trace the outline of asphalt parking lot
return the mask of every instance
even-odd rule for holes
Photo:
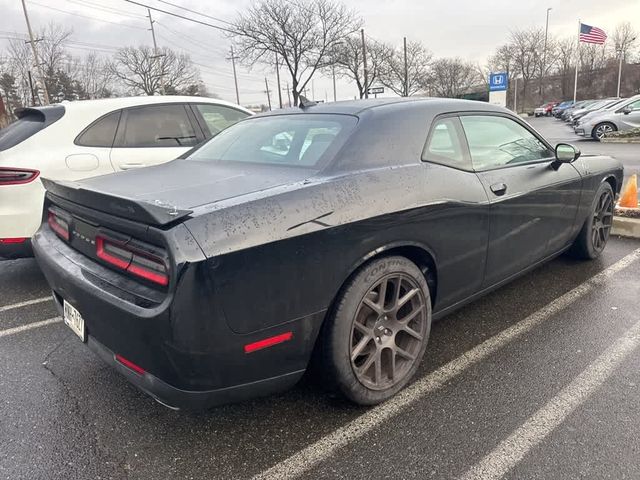
[[[640,369],[640,319],[637,302],[640,297],[640,241],[612,238],[601,259],[587,263],[561,257],[434,324],[431,341],[415,383],[396,398],[376,408],[358,408],[326,392],[315,378],[306,378],[291,392],[198,414],[169,410],[142,394],[95,357],[59,319],[35,260],[0,261],[0,479],[171,479],[400,478],[508,478],[513,479],[640,478]],[[575,139],[558,121],[532,118],[531,123],[553,141]],[[607,149],[614,146],[581,141],[580,149]],[[635,153],[625,150],[631,168]]]
[[[550,117],[525,117],[525,120],[528,122],[554,145],[561,142],[571,143],[581,150],[582,154],[600,154],[609,155],[622,161],[625,167],[625,178],[631,175],[640,173],[640,145],[636,144],[602,143],[589,138],[580,137],[573,132],[573,128],[567,123],[561,120]]]

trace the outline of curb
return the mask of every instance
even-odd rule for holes
[[[611,235],[615,235],[623,237],[640,239],[640,219],[616,216],[614,216],[612,228]]]
[[[634,137],[636,138],[606,138],[606,137],[599,140],[603,143],[623,143],[640,144],[640,138]]]

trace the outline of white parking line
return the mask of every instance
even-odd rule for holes
[[[332,456],[336,451],[357,440],[426,395],[438,389],[470,367],[475,365],[511,342],[547,320],[599,286],[603,281],[622,270],[640,258],[639,248],[614,264],[511,327],[488,339],[425,377],[420,379],[388,401],[371,409],[364,414],[268,469],[254,476],[252,480],[278,480],[295,478]]]
[[[460,480],[483,480],[500,479],[523,459],[529,451],[541,442],[610,377],[627,356],[640,345],[640,322],[638,322],[592,363],[555,397],[539,410],[489,454],[464,475]]]
[[[20,333],[26,331],[41,327],[60,322],[62,321],[62,317],[55,317],[49,319],[31,323],[21,326],[7,329],[3,330],[0,330],[0,338]]]
[[[4,306],[0,306],[0,313],[10,310],[30,305],[37,304],[53,300],[53,296],[48,296],[25,301],[17,303]]]

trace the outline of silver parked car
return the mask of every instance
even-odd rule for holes
[[[597,140],[599,140],[608,133],[616,131],[623,131],[640,127],[640,95],[636,95],[619,104],[614,110],[604,110],[593,113],[580,119],[575,128],[575,133],[581,136],[590,136]]]

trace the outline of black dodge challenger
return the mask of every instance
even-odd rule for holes
[[[586,259],[598,257],[609,238],[614,202],[624,174],[619,162],[603,156],[585,156],[568,144],[551,145],[522,120],[505,109],[478,102],[438,99],[387,99],[304,106],[245,119],[179,159],[164,165],[71,183],[44,180],[47,191],[44,221],[32,244],[67,325],[100,356],[140,388],[168,407],[197,409],[281,390],[298,382],[313,358],[336,388],[358,404],[375,404],[392,396],[411,380],[425,351],[432,321],[565,251]]]

